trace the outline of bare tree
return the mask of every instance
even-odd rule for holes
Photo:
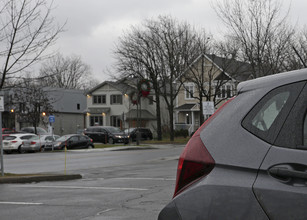
[[[228,33],[225,38],[231,38],[238,46],[238,56],[242,61],[250,63],[253,70],[253,78],[276,73],[284,70],[284,62],[287,62],[287,51],[291,50],[291,39],[294,34],[294,30],[287,22],[287,17],[288,13],[284,16],[281,15],[282,4],[278,1],[274,0],[220,0],[213,3],[215,10],[228,29]]]
[[[40,123],[46,124],[46,120],[44,121],[45,116],[41,113],[45,112],[46,115],[54,112],[53,105],[52,107],[53,100],[51,100],[41,86],[39,86],[30,79],[26,79],[21,82],[18,87],[14,88],[13,89],[12,103],[12,107],[18,115],[18,121],[25,123],[30,123],[35,129],[36,134],[36,129]]]
[[[68,57],[64,57],[60,54],[57,55],[48,60],[44,63],[42,65],[39,76],[42,85],[45,86],[61,88],[70,89],[83,89],[90,88],[93,84],[94,78],[93,80],[90,66],[83,62],[80,57],[75,55]]]
[[[54,43],[59,33],[63,30],[63,26],[56,26],[52,17],[51,18],[52,3],[47,4],[47,0],[2,0],[0,3],[0,61],[1,64],[0,69],[0,90],[5,84],[5,80],[7,79],[20,77],[20,74],[30,66],[45,56],[43,54],[50,45]]]
[[[196,34],[195,30],[188,23],[180,23],[176,20],[167,16],[160,16],[155,20],[148,20],[143,23],[142,28],[132,28],[131,33],[120,39],[120,43],[115,52],[117,60],[117,67],[119,71],[125,74],[148,79],[150,80],[154,88],[157,106],[157,113],[158,121],[160,112],[159,97],[161,95],[165,101],[168,107],[170,122],[170,139],[174,141],[174,131],[173,120],[174,102],[182,84],[175,82],[182,74],[187,67],[199,54],[195,52],[196,50],[194,39]],[[179,79],[177,82],[181,82]]]

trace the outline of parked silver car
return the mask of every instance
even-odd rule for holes
[[[203,124],[188,142],[179,159],[175,192],[172,201],[159,213],[159,219],[186,219],[190,220],[199,219],[307,219],[307,109],[307,69],[289,72],[243,82],[238,85],[238,95],[226,103],[210,118]]]
[[[35,134],[23,133],[15,133],[17,134],[13,134],[6,136],[3,137],[3,151],[6,153],[10,153],[14,151],[21,153],[23,153],[24,152],[22,147],[23,141],[24,141],[31,138],[36,136]]]
[[[51,143],[61,136],[55,135],[38,135],[26,140],[24,140],[22,145],[21,147],[24,152],[33,152],[44,151],[46,144]]]

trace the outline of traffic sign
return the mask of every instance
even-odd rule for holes
[[[207,101],[202,103],[203,105],[203,114],[206,115],[210,115],[214,114],[215,110],[214,106],[214,102],[210,101]]]
[[[50,123],[54,123],[55,121],[55,116],[54,115],[50,115],[49,117],[49,121]]]

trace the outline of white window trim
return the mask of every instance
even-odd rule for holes
[[[193,96],[195,92],[194,87],[195,89],[194,83],[185,83],[184,86],[184,92],[185,90],[184,95],[185,100],[194,100],[195,98],[190,97],[192,95],[187,91],[187,87],[190,89],[191,86],[193,90]],[[188,94],[189,96],[188,98],[187,96]]]
[[[217,95],[216,98],[218,100],[225,99],[229,99],[229,98],[233,97],[234,93],[234,84],[230,82],[228,82],[224,84],[219,88],[221,92],[220,94],[222,94],[222,93],[221,89],[224,88],[225,88],[225,95],[226,93],[227,95],[227,86],[230,86],[230,97],[227,97],[228,96],[224,97],[221,96],[223,95]],[[217,84],[215,81],[214,85],[216,86]]]

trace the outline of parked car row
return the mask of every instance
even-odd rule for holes
[[[35,127],[26,127],[21,129],[20,133],[15,131],[11,129],[4,129],[2,130],[4,134],[3,137],[3,149],[5,153],[16,152],[22,153],[25,152],[35,152],[53,150],[61,150],[65,148],[66,145],[67,149],[82,148],[94,148],[93,142],[107,143],[111,144],[120,143],[128,144],[130,142],[137,141],[137,136],[139,133],[140,140],[149,140],[153,139],[152,132],[147,128],[130,128],[123,131],[116,127],[108,126],[93,126],[84,130],[84,134],[75,134],[65,135],[61,137],[57,135],[51,135],[46,132],[43,128],[37,127],[36,130],[37,136],[35,133]]]
[[[3,151],[6,153],[19,152],[17,153],[32,152],[36,152],[48,150],[64,150],[65,146],[69,149],[84,148],[94,148],[94,145],[92,139],[84,135],[80,134],[75,134],[65,135],[61,137],[57,135],[37,135],[30,133],[19,133],[17,134],[12,134],[3,137]]]
[[[153,139],[153,136],[151,131],[147,128],[130,128],[123,131],[122,131],[118,128],[110,126],[92,126],[90,127],[89,127],[84,130],[84,134],[88,136],[93,139],[94,142],[107,143],[112,144],[117,143],[121,143],[128,144],[130,140],[130,142],[136,141],[137,137],[137,133],[139,132],[140,138],[142,140],[149,140]]]

